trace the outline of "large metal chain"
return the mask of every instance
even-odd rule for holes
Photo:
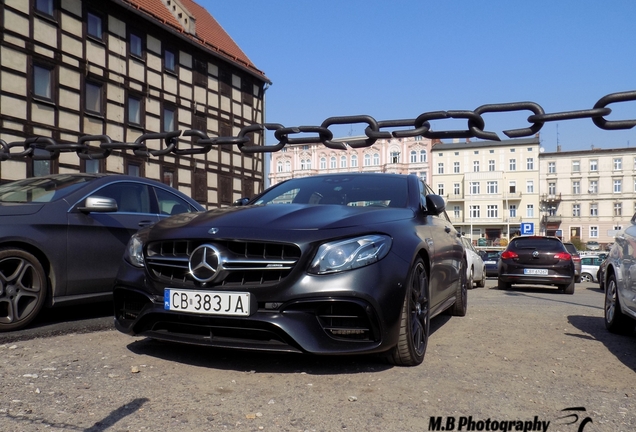
[[[483,115],[488,113],[526,111],[534,113],[527,118],[528,126],[502,131],[509,138],[520,138],[534,135],[548,122],[590,118],[597,127],[606,130],[630,129],[636,126],[636,119],[610,121],[605,119],[612,111],[607,105],[636,100],[636,90],[609,94],[598,100],[591,109],[551,113],[546,113],[539,104],[532,102],[519,102],[482,105],[474,110],[459,110],[426,112],[413,119],[379,121],[368,115],[342,116],[326,118],[320,126],[308,126],[288,127],[275,123],[253,124],[242,128],[237,137],[209,137],[201,130],[190,130],[143,134],[132,143],[114,142],[107,135],[89,135],[81,137],[77,143],[58,143],[50,137],[32,137],[21,141],[8,143],[0,138],[0,161],[28,158],[35,160],[56,160],[62,152],[76,152],[80,159],[102,159],[107,157],[115,150],[125,151],[130,150],[134,155],[147,158],[170,154],[178,155],[207,153],[215,146],[236,145],[242,153],[262,153],[279,151],[287,145],[323,143],[328,148],[342,150],[372,146],[378,139],[400,138],[421,136],[432,139],[475,138],[500,142],[500,137],[494,132],[486,130],[486,122]],[[333,133],[329,128],[334,125],[351,125],[360,123],[366,124],[365,137],[347,142],[335,141]],[[432,130],[430,120],[467,119],[466,130]],[[273,131],[278,143],[271,145],[255,145],[249,134],[260,133],[266,130]],[[150,149],[146,143],[150,140],[161,140],[160,149]],[[182,138],[194,137],[188,145]],[[310,134],[300,137],[294,137],[299,134]]]

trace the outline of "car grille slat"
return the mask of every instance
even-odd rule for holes
[[[221,270],[218,277],[210,283],[214,285],[243,286],[247,285],[254,286],[272,284],[281,282],[293,269],[300,257],[300,250],[297,245],[261,242],[247,242],[235,241],[213,242],[183,240],[154,242],[148,243],[145,254],[145,262],[150,273],[155,279],[166,282],[179,281],[186,285],[196,286],[198,284],[189,272],[189,257],[196,248],[203,244],[212,244],[222,252]]]

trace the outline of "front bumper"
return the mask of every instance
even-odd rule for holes
[[[409,264],[394,255],[390,254],[382,260],[372,265],[346,272],[319,276],[303,274],[274,286],[266,287],[232,287],[234,291],[249,292],[252,298],[251,313],[248,317],[232,317],[175,312],[164,309],[163,290],[166,286],[145,278],[143,271],[126,264],[122,265],[114,288],[115,328],[124,333],[183,343],[227,348],[324,354],[361,354],[387,351],[397,343],[401,313]],[[210,287],[209,290],[218,290],[224,287]]]

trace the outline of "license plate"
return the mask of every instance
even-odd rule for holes
[[[488,264],[496,264],[496,261],[486,261],[483,263]]]
[[[250,312],[250,294],[237,292],[225,292],[185,290],[166,288],[164,291],[164,309],[166,310],[202,314],[232,316],[249,316]]]
[[[546,269],[524,269],[524,274],[531,275],[548,275],[548,270]]]

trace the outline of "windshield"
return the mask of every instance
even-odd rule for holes
[[[374,175],[343,175],[308,177],[293,179],[272,188],[251,204],[267,205],[272,204],[331,204],[351,206],[368,206],[405,208],[407,203],[407,177],[390,176],[385,174],[378,174]]]
[[[53,177],[37,177],[11,182],[0,186],[0,203],[22,203],[39,202],[37,203],[50,202],[59,199],[78,189],[96,178],[90,177],[71,175],[61,175]]]

